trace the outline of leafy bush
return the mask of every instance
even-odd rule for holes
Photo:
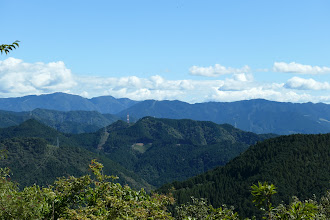
[[[51,186],[41,188],[35,185],[29,187],[25,187],[23,191],[19,191],[16,184],[8,179],[9,174],[8,170],[2,173],[0,193],[1,197],[0,202],[0,218],[3,219],[147,219],[151,218],[162,219],[171,219],[171,213],[166,211],[166,207],[174,202],[173,198],[168,196],[155,194],[149,195],[144,190],[136,191],[127,186],[122,186],[118,183],[114,183],[110,181],[116,177],[103,175],[102,170],[103,165],[93,160],[90,166],[95,178],[87,175],[77,178],[72,176],[67,178],[60,178]]]
[[[40,187],[35,185],[19,190],[16,183],[10,180],[9,168],[1,168],[0,173],[0,219],[116,219],[176,219],[180,220],[197,219],[223,219],[234,220],[241,219],[234,210],[234,207],[228,207],[224,204],[219,208],[215,208],[204,199],[191,198],[191,202],[176,207],[174,213],[169,212],[167,207],[174,204],[174,198],[170,195],[148,194],[142,189],[138,191],[134,190],[127,186],[123,186],[112,181],[117,177],[111,176],[103,175],[102,171],[103,165],[93,160],[89,166],[94,175],[93,176],[87,175],[77,178],[72,176],[59,178],[53,185],[46,187]],[[275,186],[266,182],[262,183],[259,182],[258,185],[252,185],[253,202],[265,213],[264,219],[330,219],[330,191],[318,202],[314,199],[310,199],[305,201],[301,201],[295,197],[292,202],[287,205],[283,203],[274,208],[271,203],[272,195],[276,193]]]

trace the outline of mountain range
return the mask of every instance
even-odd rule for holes
[[[176,120],[172,119],[161,119],[150,117],[144,117],[132,125],[122,121],[118,121],[95,133],[75,135],[76,139],[82,141],[80,144],[90,150],[103,152],[106,156],[142,177],[150,184],[158,187],[165,183],[175,180],[182,180],[206,171],[217,166],[223,165],[247,149],[250,145],[276,135],[270,134],[259,135],[249,132],[245,132],[235,128],[229,124],[219,125],[212,122],[195,121],[187,119]],[[85,139],[94,140],[88,142]]]
[[[130,100],[125,98],[117,99],[111,96],[105,96],[97,97],[90,99],[84,98],[80,96],[63,93],[57,93],[42,95],[31,95],[22,97],[12,98],[0,98],[0,109],[2,110],[19,112],[26,111],[31,111],[38,108],[61,111],[74,111],[78,110],[89,111],[97,111],[101,113],[107,113],[112,114],[117,113],[137,103],[137,101]]]
[[[104,172],[109,175],[113,174],[119,176],[119,182],[137,188],[143,187],[149,191],[161,186],[158,192],[172,192],[178,204],[188,202],[191,196],[206,198],[213,206],[218,207],[225,203],[236,207],[241,216],[260,215],[251,202],[250,186],[260,181],[267,181],[276,185],[278,193],[274,198],[274,204],[290,201],[290,196],[295,195],[302,199],[311,198],[314,194],[319,198],[330,186],[329,166],[330,160],[330,134],[299,134],[279,136],[274,134],[257,134],[240,130],[229,124],[220,125],[209,121],[198,121],[187,119],[161,119],[148,116],[141,119],[134,123],[129,123],[119,120],[95,132],[76,134],[62,133],[34,119],[29,119],[19,125],[0,129],[0,150],[6,149],[7,158],[0,161],[0,167],[10,167],[13,174],[11,178],[24,186],[34,184],[44,185],[51,184],[57,177],[71,175],[80,176],[88,173],[87,166],[91,159],[96,159],[105,165]]]
[[[5,110],[9,118],[9,111],[18,112],[27,111],[32,111],[37,108],[60,111],[96,111],[102,114],[113,114],[112,119],[119,118],[125,120],[128,113],[130,116],[130,120],[134,122],[143,117],[147,116],[151,116],[159,118],[182,119],[190,119],[204,121],[211,121],[219,124],[228,123],[242,130],[248,131],[260,134],[265,133],[288,134],[302,133],[309,134],[326,133],[330,132],[330,105],[322,103],[288,103],[269,101],[260,99],[232,102],[211,102],[191,104],[179,101],[166,101],[147,100],[138,102],[128,99],[119,99],[109,96],[103,96],[90,99],[84,98],[79,96],[62,93],[56,93],[52,94],[35,96],[28,96],[16,98],[4,98],[0,99],[0,109]],[[107,123],[111,123],[115,120],[110,119],[110,121],[104,120],[104,124],[92,124],[96,126],[89,130],[85,128],[80,129],[78,125],[74,128],[67,125],[61,125],[61,121],[60,117],[52,119],[51,123],[44,117],[39,119],[49,125],[55,127],[59,127],[61,131],[78,133],[90,131],[95,131]],[[1,116],[0,125],[4,123],[5,117]],[[89,124],[82,123],[81,127],[85,127]],[[84,116],[89,122],[93,119]],[[65,126],[71,127],[65,130]]]
[[[102,114],[96,111],[62,111],[43,109],[38,108],[31,111],[25,112],[14,112],[4,111],[0,110],[0,128],[18,125],[25,121],[29,119],[35,119],[45,124],[46,125],[65,133],[81,133],[94,132],[120,119],[116,116],[111,114]]]
[[[211,121],[219,124],[228,123],[242,130],[258,133],[295,134],[293,133],[326,133],[330,132],[330,105],[319,103],[315,104],[311,103],[305,103],[301,104],[295,103],[286,103],[270,101],[260,99],[224,103],[220,102],[213,102],[190,104],[178,101],[161,101],[149,100],[140,102],[117,114],[117,116],[122,117],[128,112],[136,118],[140,118],[149,115],[154,117],[180,119],[185,118],[204,121]]]
[[[136,186],[143,186],[150,189],[175,180],[182,180],[204,172],[217,166],[224,165],[230,160],[246,150],[250,145],[276,135],[259,135],[237,129],[230,125],[218,125],[214,123],[187,120],[160,119],[149,117],[144,117],[132,125],[122,121],[118,121],[94,133],[70,134],[62,133],[33,119],[28,120],[19,125],[0,129],[0,140],[3,146],[9,153],[8,157],[13,168],[13,173],[26,173],[18,181],[26,182],[26,176],[30,173],[31,178],[36,179],[39,184],[46,184],[43,177],[47,174],[40,172],[32,174],[34,165],[29,164],[29,161],[37,163],[44,160],[43,164],[52,164],[51,160],[56,158],[58,166],[66,165],[58,169],[64,171],[66,166],[71,171],[77,164],[71,165],[72,161],[83,161],[88,164],[86,158],[100,158],[108,164],[112,164],[111,168],[114,174],[119,175],[124,181]],[[53,171],[49,171],[45,168],[40,170],[60,175],[53,166]],[[38,149],[34,149],[34,145],[29,138],[34,138],[33,141]],[[83,162],[79,162],[79,167],[79,171]],[[65,171],[62,175],[68,174]],[[68,152],[72,151],[72,155]],[[58,156],[54,156],[55,152]]]

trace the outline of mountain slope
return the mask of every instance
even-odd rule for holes
[[[0,149],[7,149],[8,158],[4,160],[0,160],[0,167],[9,166],[13,174],[12,178],[17,181],[23,186],[30,185],[34,183],[43,185],[52,183],[58,177],[65,175],[72,175],[79,176],[88,173],[87,169],[89,164],[92,159],[98,159],[105,167],[105,172],[109,175],[119,175],[119,183],[128,184],[133,187],[150,189],[153,188],[142,179],[132,172],[127,170],[117,163],[106,157],[99,154],[94,153],[82,148],[75,142],[65,135],[35,120],[28,120],[20,125],[2,129],[0,129]],[[59,147],[56,147],[57,143],[57,139],[59,139]]]
[[[102,96],[98,97],[95,97],[89,100],[96,106],[97,106],[97,110],[102,113],[109,113],[114,114],[119,112],[130,107],[135,104],[139,102],[135,101],[134,101],[127,98],[121,98],[117,99],[111,96]]]
[[[4,110],[20,112],[23,111],[29,111],[33,110],[37,108],[41,108],[61,111],[84,110],[90,111],[95,110],[95,106],[86,99],[82,97],[76,95],[72,95],[63,93],[53,93],[55,94],[43,95],[33,95],[15,98],[0,98],[0,109]]]
[[[16,112],[6,111],[0,110],[0,128],[8,127],[18,125],[24,121],[28,119],[25,112]]]
[[[213,170],[200,175],[183,182],[176,182],[162,187],[160,191],[165,191],[174,187],[175,189],[174,194],[180,204],[190,200],[190,196],[207,198],[214,206],[218,207],[222,204],[234,205],[243,216],[251,216],[256,213],[256,210],[251,202],[250,190],[250,186],[258,181],[267,181],[274,184],[278,187],[278,194],[274,197],[276,203],[283,201],[288,202],[290,196],[295,195],[302,199],[312,198],[313,194],[319,197],[324,194],[326,189],[330,189],[330,134],[325,134],[321,135],[300,135],[282,136],[264,141],[252,146],[244,153],[231,161],[223,167],[219,167]]]
[[[102,115],[101,113],[94,111],[68,111],[68,112],[52,110],[42,109],[36,109],[29,112],[16,112],[0,111],[0,127],[7,127],[17,125],[29,119],[35,119],[51,127],[55,128],[59,131],[66,133],[79,133],[94,132],[112,123],[118,119],[117,117],[111,114],[106,114]]]
[[[98,112],[94,111],[71,111],[67,112],[50,110],[40,109],[36,109],[30,113],[30,117],[36,119],[49,126],[55,128],[59,131],[67,133],[82,133],[93,132],[114,122],[119,119],[115,116],[110,114],[104,115]]]
[[[119,163],[126,168],[133,171],[138,174],[152,185],[159,186],[167,182],[184,179],[206,171],[217,166],[225,164],[231,159],[247,149],[249,145],[275,135],[258,135],[253,133],[241,131],[229,125],[220,125],[210,122],[201,122],[189,120],[158,119],[150,117],[146,117],[131,125],[121,121],[116,122],[94,134],[83,134],[72,136],[79,142],[89,149],[103,152],[111,159]]]
[[[235,126],[240,129],[257,133],[271,133],[282,134],[305,133],[326,133],[330,132],[330,105],[320,103],[316,104],[310,103],[305,103],[301,104],[295,103],[283,103],[258,99],[256,100],[241,101],[226,103],[214,102],[190,104],[178,101],[161,101],[149,100],[141,102],[117,114],[121,118],[129,112],[130,116],[137,118],[148,116],[163,118],[182,119],[187,118],[195,120],[208,121],[212,121],[219,124],[227,123]]]
[[[77,146],[77,144],[76,143],[71,141],[66,135],[50,127],[49,127],[34,119],[30,119],[26,121],[17,126],[13,126],[6,128],[0,128],[0,139],[12,138],[16,137],[21,138],[32,137],[36,137],[45,139],[49,144],[56,145],[57,143],[57,139],[58,139],[61,145],[70,146]]]
[[[125,177],[127,179],[131,178],[129,171],[140,177],[140,185],[144,185],[149,187],[143,180],[154,186],[160,186],[165,183],[177,180],[182,180],[204,172],[217,166],[226,164],[228,161],[247,149],[248,146],[269,137],[273,137],[275,135],[259,135],[248,132],[244,132],[235,128],[230,125],[220,125],[210,122],[202,122],[190,120],[157,119],[150,117],[146,117],[133,124],[129,124],[122,121],[118,121],[94,133],[72,134],[65,134],[57,131],[33,119],[28,120],[19,125],[0,129],[0,140],[15,138],[39,138],[43,139],[50,145],[56,146],[59,143],[60,148],[69,147],[79,147],[84,148],[90,151],[95,155],[100,154],[117,163],[127,171]],[[138,178],[133,176],[133,180]]]

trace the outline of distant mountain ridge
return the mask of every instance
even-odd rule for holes
[[[2,110],[19,112],[26,111],[31,111],[37,108],[53,110],[64,111],[74,111],[78,110],[89,111],[97,111],[101,113],[108,113],[112,114],[117,113],[137,103],[138,102],[129,99],[123,98],[117,99],[111,96],[102,96],[90,99],[84,98],[80,96],[63,93],[58,92],[58,93],[49,94],[41,95],[33,95],[15,98],[0,98],[0,109]]]
[[[17,98],[4,98],[0,99],[0,109],[8,111],[31,111],[37,108],[61,111],[97,111],[103,114],[111,113],[116,114],[117,118],[125,119],[128,113],[131,121],[136,121],[142,117],[149,116],[160,118],[181,119],[189,119],[203,121],[211,121],[220,124],[227,123],[243,130],[261,134],[262,133],[290,134],[299,133],[330,133],[330,105],[322,103],[289,103],[270,101],[260,99],[231,102],[211,102],[191,104],[180,101],[165,101],[147,100],[138,102],[128,99],[119,99],[109,96],[105,96],[88,99],[75,95],[71,95],[63,93],[55,93],[53,94],[34,96],[28,96]]]
[[[140,118],[148,115],[161,118],[181,119],[186,118],[202,121],[211,121],[219,124],[228,123],[242,130],[258,133],[295,134],[293,133],[326,133],[330,132],[330,105],[322,103],[312,104],[314,103],[286,103],[263,100],[263,99],[250,100],[233,102],[212,102],[191,104],[179,101],[161,101],[149,100],[140,102],[117,114],[118,117],[123,117],[127,111],[135,118]]]
[[[116,116],[111,114],[102,114],[96,111],[62,111],[42,109],[36,109],[26,112],[14,112],[4,111],[0,110],[0,128],[18,125],[25,121],[29,119],[36,119],[44,124],[56,129],[59,131],[66,133],[79,133],[94,132],[120,119]]]

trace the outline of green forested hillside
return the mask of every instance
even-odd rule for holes
[[[310,198],[315,194],[318,198],[325,193],[326,189],[330,189],[330,134],[308,135],[300,135],[282,136],[266,140],[250,147],[246,152],[231,161],[226,165],[200,175],[183,182],[175,182],[162,187],[160,191],[164,192],[173,187],[175,188],[174,194],[179,203],[184,203],[190,200],[190,196],[206,198],[215,206],[218,207],[222,204],[234,205],[243,216],[251,216],[256,213],[256,209],[251,202],[250,186],[260,181],[267,181],[274,184],[278,187],[278,193],[273,197],[278,204],[281,201],[288,202],[293,194],[302,199]]]
[[[6,128],[0,128],[0,139],[19,137],[37,137],[45,139],[48,143],[53,145],[57,145],[57,140],[59,140],[60,145],[69,146],[78,146],[75,142],[70,140],[67,136],[69,136],[70,135],[66,134],[60,132],[55,129],[45,125],[38,121],[34,119],[30,119],[26,121],[17,126],[13,126]]]
[[[32,119],[36,119],[44,124],[56,129],[59,131],[66,133],[79,133],[94,132],[118,120],[118,117],[111,114],[102,114],[98,112],[94,111],[68,111],[68,112],[52,110],[42,109],[34,109],[33,111],[25,112],[18,112],[0,111],[0,127],[3,128],[18,125],[27,120]]]
[[[10,167],[12,174],[11,179],[20,183],[21,187],[28,186],[34,183],[42,185],[51,184],[57,177],[70,175],[81,176],[89,172],[86,168],[91,159],[97,158],[104,166],[104,173],[119,176],[119,182],[138,188],[142,187],[149,190],[155,187],[172,180],[182,180],[211,169],[216,166],[227,164],[183,182],[175,182],[162,187],[159,192],[166,192],[174,186],[173,194],[177,200],[177,204],[189,202],[191,196],[206,198],[214,207],[219,207],[223,204],[234,205],[239,212],[241,216],[261,216],[253,204],[250,190],[252,185],[263,180],[278,186],[277,193],[273,198],[276,205],[282,201],[288,204],[292,194],[302,199],[312,198],[314,194],[318,197],[326,194],[326,189],[330,189],[330,134],[282,136],[270,139],[273,135],[258,135],[253,133],[241,131],[230,125],[218,125],[211,122],[203,122],[188,120],[157,119],[150,117],[145,117],[134,124],[118,121],[95,133],[77,134],[63,134],[35,120],[29,120],[18,126],[0,129],[0,150],[7,149],[7,158],[0,161],[0,167]],[[57,137],[61,143],[57,146]],[[232,160],[236,155],[240,155]]]
[[[92,159],[96,159],[105,165],[104,174],[115,175],[119,177],[118,181],[123,184],[128,184],[135,188],[142,188],[150,189],[150,185],[133,173],[127,170],[115,162],[101,155],[97,155],[82,148],[63,146],[58,147],[49,144],[45,139],[39,138],[12,138],[8,139],[5,139],[0,142],[0,149],[6,149],[7,158],[0,161],[0,167],[9,167],[12,173],[11,178],[13,181],[17,181],[20,185],[20,187],[29,186],[34,184],[43,185],[52,184],[57,177],[68,176],[81,176],[89,173],[86,164],[89,164]]]
[[[41,185],[52,183],[58,177],[65,175],[74,175],[78,176],[87,173],[86,166],[92,159],[98,158],[106,166],[105,171],[111,174],[120,176],[120,183],[127,183],[134,187],[142,187],[150,189],[150,185],[136,175],[132,172],[127,170],[117,163],[106,157],[89,151],[79,146],[79,143],[70,139],[70,135],[66,135],[35,120],[31,119],[22,123],[21,125],[0,129],[0,143],[1,149],[7,149],[7,159],[0,161],[0,166],[9,166],[14,174],[13,179],[18,181],[23,187],[32,183],[43,184]],[[57,139],[59,143],[59,147],[57,147]]]
[[[62,132],[67,133],[79,133],[94,132],[101,128],[106,126],[118,120],[118,117],[110,114],[103,115],[96,111],[71,111],[67,112],[50,110],[42,109],[35,109],[30,113],[30,117],[39,121]]]
[[[45,139],[47,144],[56,146],[58,139],[60,148],[65,147],[80,147],[95,153],[93,155],[102,154],[109,159],[116,162],[141,178],[141,184],[146,185],[142,180],[143,179],[151,185],[159,187],[163,184],[176,180],[182,180],[204,172],[217,166],[226,164],[228,161],[247,149],[250,145],[275,135],[258,135],[253,133],[240,131],[229,125],[220,125],[210,122],[200,122],[189,120],[181,120],[159,119],[147,117],[132,125],[122,121],[118,121],[103,129],[95,133],[73,134],[65,134],[57,131],[33,119],[26,121],[20,125],[0,129],[0,140],[11,138],[22,138],[35,137]]]
[[[207,203],[205,199],[200,199],[192,198],[192,203],[179,205],[174,211],[169,211],[168,207],[174,205],[175,201],[171,195],[165,195],[152,193],[148,194],[143,189],[139,190],[132,189],[128,186],[124,186],[113,182],[115,177],[104,175],[103,169],[103,165],[94,160],[90,163],[89,167],[93,175],[86,175],[79,177],[70,176],[60,178],[51,185],[44,187],[36,185],[29,186],[19,190],[16,185],[9,177],[8,168],[0,168],[0,219],[117,219],[162,219],[166,220],[173,219],[181,220],[196,219],[221,220],[219,219],[235,220],[244,219],[234,211],[234,207],[229,207],[223,204],[220,208],[215,208]],[[252,185],[253,202],[263,208],[263,219],[276,220],[290,219],[321,220],[328,220],[330,217],[330,190],[318,202],[313,199],[302,201],[295,199],[288,204],[281,203],[276,207],[272,207],[269,195],[276,195],[276,187],[272,184],[258,182],[258,185]],[[244,220],[257,219],[255,216],[250,216]],[[266,204],[262,201],[267,200]]]
[[[228,161],[247,149],[249,145],[253,144],[266,138],[275,135],[258,135],[253,133],[241,131],[229,125],[218,125],[212,122],[201,122],[189,120],[158,119],[151,117],[146,117],[133,124],[129,125],[123,121],[119,121],[96,133],[97,138],[91,134],[83,134],[72,137],[79,141],[83,141],[85,146],[89,149],[97,150],[105,153],[108,157],[126,167],[127,169],[132,170],[153,185],[158,186],[174,180],[182,180],[206,171],[217,166],[226,164]]]

